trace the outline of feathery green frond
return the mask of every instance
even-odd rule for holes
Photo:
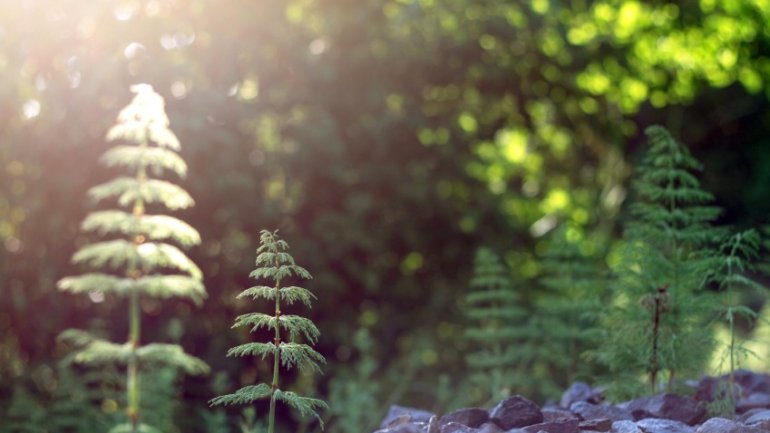
[[[111,293],[122,296],[127,296],[132,292],[137,291],[156,298],[184,297],[192,299],[195,303],[200,303],[207,296],[202,281],[191,277],[180,275],[150,275],[137,278],[129,278],[100,273],[88,273],[73,277],[65,277],[58,281],[57,286],[60,290],[76,293],[88,293],[92,292]]]
[[[73,255],[73,262],[87,264],[96,268],[108,266],[114,269],[129,268],[137,269],[147,273],[156,271],[163,268],[174,269],[184,272],[197,279],[202,278],[202,271],[183,252],[173,245],[163,243],[149,242],[139,244],[121,239],[99,242],[84,246]]]
[[[277,321],[276,317],[263,313],[254,312],[256,313],[249,313],[237,316],[232,327],[248,326],[252,325],[252,332],[264,327],[270,329],[275,329]]]
[[[325,364],[325,358],[308,345],[299,343],[289,342],[291,343],[281,343],[280,347],[281,351],[281,361],[282,365],[288,368],[292,368],[298,366],[303,369],[309,368],[319,373],[321,372],[320,364]]]
[[[262,382],[261,384],[248,386],[238,389],[235,393],[219,396],[209,401],[210,405],[225,405],[248,404],[260,399],[269,398],[272,396],[272,390],[270,386]]]
[[[64,344],[72,346],[78,350],[73,357],[74,362],[84,364],[115,364],[113,363],[125,364],[131,355],[131,346],[127,343],[121,344],[117,344],[96,338],[85,331],[73,329],[68,329],[60,334],[58,340]]]
[[[248,356],[257,356],[264,360],[269,355],[275,355],[279,349],[272,343],[250,342],[233,347],[228,350],[227,355],[229,357],[233,356],[237,357]]]
[[[312,342],[316,341],[320,333],[316,326],[308,319],[294,315],[281,315],[277,317],[268,315],[263,313],[247,313],[237,317],[233,326],[234,327],[246,326],[251,325],[252,332],[264,327],[270,329],[276,329],[277,325],[282,329],[288,331],[292,340],[298,336],[301,335]]]
[[[279,389],[275,391],[275,399],[282,401],[295,409],[304,417],[313,416],[318,420],[323,429],[323,422],[318,413],[319,410],[328,408],[328,405],[322,400],[299,396],[292,392],[283,391]]]
[[[288,277],[295,276],[305,279],[311,279],[309,272],[303,268],[295,265],[283,265],[279,266],[273,266],[257,268],[248,275],[252,278],[267,278],[280,281]]]
[[[114,147],[103,154],[100,160],[105,166],[110,167],[120,166],[135,169],[149,167],[156,176],[160,176],[164,170],[169,170],[175,173],[182,178],[186,176],[187,170],[187,166],[183,159],[174,151],[158,147],[142,149],[135,146],[129,146],[123,145]]]
[[[281,315],[279,319],[280,320],[281,328],[285,330],[289,333],[290,339],[294,340],[301,335],[306,339],[312,343],[315,343],[320,335],[320,332],[311,320],[297,315]]]
[[[80,226],[83,231],[93,231],[102,236],[109,235],[143,236],[149,240],[172,240],[186,247],[199,244],[201,240],[198,231],[185,222],[175,217],[164,215],[143,215],[139,216],[118,210],[108,210],[90,213]]]
[[[135,178],[125,177],[120,177],[113,180],[91,188],[87,193],[96,203],[109,198],[117,197],[118,205],[125,207],[133,206],[136,202],[147,203],[159,203],[172,210],[189,208],[194,205],[194,200],[184,189],[168,181],[156,179],[148,179],[143,181]]]
[[[151,343],[141,347],[136,350],[136,354],[142,365],[153,366],[167,366],[179,368],[189,374],[196,375],[207,374],[209,370],[208,365],[198,358],[184,353],[180,345],[168,344]]]
[[[311,301],[318,298],[313,293],[306,289],[295,286],[281,287],[279,290],[280,301],[284,301],[289,305],[291,305],[298,301],[302,303],[309,308],[312,308]],[[235,297],[239,299],[250,296],[254,299],[261,298],[269,300],[275,300],[275,289],[267,286],[255,286],[245,290]]]

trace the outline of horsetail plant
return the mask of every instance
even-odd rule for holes
[[[471,377],[472,381],[483,389],[489,399],[494,400],[510,395],[514,384],[520,386],[528,382],[527,378],[520,373],[522,361],[529,356],[521,347],[531,335],[529,328],[523,324],[526,320],[526,311],[518,305],[519,297],[509,275],[508,269],[494,252],[487,248],[481,248],[475,253],[473,278],[470,283],[471,290],[466,296],[465,317],[474,323],[465,332],[466,339],[474,346],[474,350],[466,356],[466,363],[474,372]]]
[[[738,289],[748,289],[760,291],[766,288],[746,275],[755,271],[755,263],[759,258],[760,254],[761,238],[756,230],[751,229],[736,233],[726,238],[720,245],[715,258],[715,281],[718,285],[723,298],[723,304],[719,310],[719,317],[727,324],[729,340],[722,351],[722,362],[726,360],[728,364],[727,383],[719,389],[712,408],[721,415],[734,415],[736,402],[741,397],[735,394],[740,389],[735,382],[735,372],[739,365],[741,359],[753,353],[737,339],[736,321],[740,318],[752,322],[760,319],[758,313],[746,306],[739,303],[736,299]]]
[[[251,278],[272,280],[273,286],[258,285],[242,291],[236,298],[250,297],[255,300],[259,298],[274,302],[274,315],[256,312],[238,316],[233,327],[250,326],[253,333],[262,328],[273,331],[274,335],[273,341],[268,343],[252,342],[233,347],[228,351],[227,356],[256,356],[265,359],[272,355],[273,367],[272,382],[246,386],[239,389],[234,393],[216,397],[209,402],[213,405],[248,404],[261,399],[269,399],[268,433],[274,433],[276,404],[279,400],[298,411],[303,416],[314,416],[324,427],[317,410],[327,408],[327,404],[322,400],[299,396],[293,392],[281,390],[279,380],[279,367],[309,369],[317,372],[321,371],[320,365],[326,360],[309,345],[297,342],[300,336],[312,344],[316,342],[320,334],[319,330],[309,319],[295,315],[284,314],[281,309],[283,305],[299,302],[310,308],[312,300],[317,298],[308,290],[297,286],[282,286],[283,281],[288,278],[312,279],[311,273],[296,264],[292,256],[286,251],[289,247],[287,242],[279,238],[277,231],[262,230],[260,234],[260,245],[257,250],[256,269],[249,274]],[[289,342],[282,339],[282,334],[288,334]]]
[[[73,361],[86,364],[127,365],[127,423],[114,427],[110,432],[157,432],[156,428],[140,422],[140,369],[164,366],[178,368],[190,374],[200,374],[208,371],[208,366],[201,360],[184,353],[180,346],[169,344],[140,345],[141,323],[141,298],[146,297],[162,298],[183,297],[200,303],[205,296],[201,271],[181,250],[167,241],[187,247],[198,244],[201,240],[198,232],[188,224],[172,216],[147,213],[148,208],[155,207],[173,210],[187,208],[195,203],[186,191],[171,182],[150,177],[168,170],[183,178],[188,168],[176,152],[180,150],[180,143],[169,127],[169,120],[165,113],[163,98],[152,90],[151,86],[144,84],[130,88],[136,94],[131,103],[120,112],[117,123],[108,132],[107,141],[119,140],[124,143],[112,148],[102,155],[101,162],[108,167],[121,167],[130,171],[133,175],[121,177],[89,189],[89,194],[96,202],[115,197],[121,209],[96,211],[88,215],[80,227],[83,231],[96,233],[110,239],[85,245],[74,254],[73,262],[101,270],[64,278],[58,282],[58,289],[72,293],[107,294],[128,298],[129,333],[127,343],[119,344],[97,338],[82,330],[66,330],[60,336],[60,340],[77,348]]]
[[[608,315],[609,337],[599,352],[599,358],[607,364],[611,371],[627,375],[628,383],[622,383],[632,394],[640,393],[639,383],[633,378],[644,372],[649,380],[649,393],[658,393],[660,379],[665,374],[668,380],[667,388],[671,390],[677,374],[694,374],[702,370],[713,346],[710,325],[714,295],[705,289],[713,269],[713,254],[725,231],[713,224],[722,210],[713,205],[714,196],[700,186],[697,174],[702,168],[686,147],[673,138],[667,130],[658,125],[646,129],[650,148],[636,171],[633,186],[638,199],[631,207],[631,219],[624,234],[624,242],[612,266],[616,280],[612,283],[618,302]]]

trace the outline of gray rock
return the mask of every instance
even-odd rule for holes
[[[612,422],[612,427],[610,431],[612,433],[643,433],[639,427],[637,426],[635,422],[628,420],[620,420]]]
[[[601,400],[600,396],[596,393],[594,389],[588,385],[582,382],[575,382],[563,393],[560,402],[560,406],[564,408],[568,408],[575,402],[583,401],[593,403],[599,403]]]
[[[762,433],[763,430],[754,427],[750,427],[734,421],[724,418],[715,417],[708,420],[695,429],[695,433]]]
[[[540,423],[521,428],[522,431],[529,433],[538,433],[542,432],[547,433],[578,433],[578,420],[569,420],[567,421],[560,421]]]
[[[594,419],[586,420],[579,422],[579,428],[584,431],[586,430],[602,432],[607,432],[611,430],[613,423],[613,421],[607,418],[596,418]]]
[[[397,423],[394,425],[399,425],[405,422],[428,422],[432,416],[436,415],[430,412],[418,409],[395,405],[391,405],[387,414],[380,424],[380,429],[395,426],[390,423]]]
[[[745,412],[739,415],[735,418],[735,420],[742,423],[746,423],[746,420],[750,418],[752,416],[756,414],[764,411],[768,409],[756,408],[758,409],[752,409]]]
[[[669,419],[653,418],[646,418],[635,422],[641,428],[643,432],[648,433],[694,433],[693,427],[679,421]]]
[[[540,410],[543,415],[543,422],[554,421],[560,421],[578,419],[577,415],[567,409],[560,408],[556,407],[545,407]]]
[[[454,422],[449,422],[449,423],[442,425],[440,429],[440,433],[475,433],[478,431],[474,428],[472,428],[462,424]]]
[[[764,421],[770,421],[770,410],[761,410],[748,417],[745,421],[745,424],[750,425],[758,423]]]
[[[434,415],[429,419],[427,427],[427,433],[440,433],[439,423],[437,418],[438,417]]]
[[[503,400],[494,407],[490,413],[490,416],[495,423],[504,430],[508,430],[518,427],[523,427],[539,423],[543,421],[543,415],[538,405],[531,401],[519,395],[516,395]]]
[[[700,422],[706,415],[706,409],[702,404],[689,397],[667,393],[639,399],[628,402],[625,407],[630,410],[635,420],[651,417],[679,421],[689,425],[694,425]]]
[[[489,420],[489,414],[486,409],[478,408],[464,408],[445,414],[440,418],[439,423],[442,425],[453,422],[465,425],[469,427],[477,428]]]
[[[745,396],[758,392],[770,393],[770,375],[766,374],[760,374],[745,370],[739,370],[734,373],[735,382],[742,387]],[[724,375],[721,380],[726,380],[728,376]]]
[[[570,410],[584,420],[597,419],[609,419],[614,421],[625,420],[632,420],[634,419],[630,410],[619,407],[618,406],[602,404],[594,404],[586,402],[577,402],[571,405]]]
[[[488,423],[485,423],[479,427],[477,433],[505,433],[505,431],[503,430],[495,424],[491,422],[486,422]]]
[[[425,433],[425,430],[416,424],[408,423],[409,424],[396,425],[398,426],[378,430],[373,433]]]
[[[752,394],[747,397],[740,399],[736,404],[736,412],[741,413],[746,412],[752,409],[756,409],[763,408],[765,409],[770,408],[770,394],[762,392],[757,392]]]

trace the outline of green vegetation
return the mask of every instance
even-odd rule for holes
[[[466,362],[473,371],[471,378],[483,391],[489,402],[495,402],[510,395],[515,383],[519,386],[527,382],[528,374],[522,366],[528,355],[520,347],[532,335],[526,325],[526,310],[518,305],[519,298],[507,269],[493,252],[484,247],[477,251],[474,263],[474,276],[470,284],[471,290],[466,297],[465,316],[475,323],[465,331],[465,337],[479,348],[466,355]]]
[[[755,263],[759,258],[761,238],[756,230],[751,229],[730,236],[720,244],[718,252],[715,258],[715,274],[714,278],[722,292],[722,301],[718,311],[719,318],[727,324],[729,338],[727,344],[721,350],[720,363],[727,362],[727,382],[721,389],[717,390],[719,395],[715,402],[723,407],[712,407],[712,411],[716,412],[722,415],[734,415],[737,401],[740,396],[736,392],[735,371],[739,368],[741,361],[745,359],[752,354],[745,344],[739,340],[738,324],[742,321],[751,325],[759,319],[759,315],[753,310],[740,302],[740,295],[747,290],[761,292],[766,288],[749,277],[756,271]]]
[[[318,328],[308,319],[300,316],[284,314],[281,309],[282,301],[284,306],[300,302],[309,308],[315,296],[308,290],[298,286],[282,286],[282,282],[293,277],[304,279],[312,278],[309,272],[296,264],[292,256],[287,252],[288,244],[278,237],[277,231],[273,232],[262,230],[260,234],[260,245],[257,251],[256,268],[249,276],[253,278],[273,280],[273,286],[253,286],[241,292],[237,298],[248,297],[273,301],[275,306],[273,315],[262,313],[250,313],[241,315],[236,318],[234,326],[250,326],[252,333],[264,328],[274,332],[272,342],[265,343],[255,342],[242,344],[228,350],[227,356],[256,356],[264,359],[271,355],[273,362],[271,383],[262,383],[241,388],[234,393],[217,397],[211,400],[212,405],[249,404],[261,399],[269,399],[268,433],[273,433],[275,429],[276,402],[280,401],[295,409],[303,416],[314,415],[322,423],[318,410],[328,407],[322,400],[300,396],[293,392],[282,390],[279,381],[281,367],[321,372],[320,364],[324,363],[325,359],[309,345],[297,342],[300,338],[315,344],[320,334]],[[288,335],[288,342],[283,339],[284,333]]]
[[[324,292],[305,315],[324,333],[312,348],[329,360],[323,373],[281,368],[281,388],[329,402],[322,414],[328,432],[372,432],[391,403],[443,412],[501,395],[469,370],[467,356],[504,343],[464,337],[467,327],[484,328],[484,321],[465,317],[478,245],[496,253],[518,299],[509,306],[518,310],[513,371],[527,379],[505,386],[540,403],[556,399],[570,380],[612,384],[633,395],[676,386],[692,375],[728,373],[731,365],[766,370],[770,347],[766,296],[736,280],[743,277],[766,284],[768,235],[762,231],[757,258],[736,249],[731,260],[728,238],[770,225],[770,7],[766,0],[611,0],[571,1],[527,0],[217,1],[115,0],[100,1],[0,0],[0,311],[0,430],[102,432],[126,419],[125,364],[83,365],[68,344],[96,345],[90,334],[119,344],[131,339],[131,294],[123,283],[129,264],[111,263],[108,255],[132,248],[137,229],[145,233],[141,257],[161,267],[147,270],[140,298],[141,342],[174,343],[211,366],[212,375],[194,377],[139,364],[139,421],[169,433],[226,433],[266,430],[270,402],[264,399],[242,407],[208,405],[208,400],[273,375],[272,357],[224,357],[226,349],[246,342],[247,333],[230,330],[231,319],[244,312],[244,300],[231,296],[250,286],[254,237],[264,227],[279,227]],[[147,143],[147,196],[106,197],[137,182],[138,167],[129,167],[135,142],[127,140],[110,151],[114,169],[98,163],[105,135],[137,82],[149,83],[164,98],[169,126],[184,145],[177,151]],[[644,129],[657,123],[687,147],[679,169],[698,180],[698,201],[661,209],[663,181],[641,173],[666,173],[650,159]],[[319,423],[282,404],[276,404],[275,433],[319,433]],[[56,289],[59,279],[91,273],[100,275],[74,294]],[[141,224],[131,228],[138,197],[165,201],[147,205]],[[115,177],[114,168],[125,176],[93,190],[98,209],[82,200],[94,186]],[[91,246],[89,263],[72,264],[72,254]],[[95,219],[80,229],[84,216],[95,209],[114,231]],[[651,216],[655,211],[670,219],[672,236]],[[67,341],[54,345],[56,334],[76,328]],[[684,175],[673,190],[685,191],[691,179]],[[262,328],[253,338],[266,343],[269,330]],[[201,236],[165,218],[172,214]],[[191,175],[180,182],[181,159]],[[638,324],[624,339],[622,325]],[[687,351],[702,340],[697,357]],[[163,227],[175,225],[172,239]],[[741,257],[742,266],[724,264]]]
[[[638,197],[631,209],[632,218],[625,232],[626,241],[613,268],[617,278],[615,299],[616,307],[608,312],[608,329],[611,334],[600,355],[612,371],[632,376],[642,371],[647,374],[650,392],[658,391],[660,373],[667,374],[669,390],[677,374],[688,376],[704,369],[711,353],[713,331],[709,325],[713,296],[705,287],[713,264],[711,251],[724,232],[713,224],[721,211],[711,204],[714,196],[702,189],[695,173],[701,167],[684,146],[677,142],[665,129],[656,126],[647,129],[650,145],[648,152],[636,170],[634,187]]]
[[[587,356],[601,344],[603,330],[600,320],[606,302],[610,299],[608,288],[612,285],[599,252],[588,253],[581,251],[579,241],[568,227],[561,227],[550,234],[544,253],[539,258],[541,262],[541,274],[538,280],[542,292],[538,298],[532,314],[536,337],[531,344],[538,349],[536,358],[539,365],[545,365],[543,377],[538,377],[537,383],[545,395],[558,395],[576,381],[593,382],[603,369],[601,365]]]
[[[144,297],[168,298],[173,296],[190,298],[199,302],[205,295],[200,269],[179,249],[166,240],[187,246],[201,242],[198,232],[186,223],[174,217],[147,213],[148,208],[163,207],[171,210],[193,206],[193,200],[183,189],[167,181],[151,178],[168,170],[185,177],[187,166],[176,153],[181,145],[169,128],[162,97],[145,84],[132,87],[136,95],[131,103],[120,112],[117,124],[110,129],[106,139],[124,142],[105,152],[100,160],[108,167],[118,166],[130,170],[134,176],[118,178],[92,188],[88,193],[96,202],[115,197],[119,205],[126,210],[105,210],[91,213],[82,224],[82,231],[93,232],[111,239],[83,245],[72,258],[75,263],[88,265],[98,271],[61,279],[58,283],[59,290],[94,296],[113,295],[128,298],[129,337],[127,343],[119,344],[95,337],[86,331],[71,329],[63,332],[59,337],[61,341],[76,348],[75,362],[94,365],[111,364],[127,365],[126,398],[128,423],[117,426],[110,432],[151,432],[159,430],[140,422],[140,368],[157,369],[162,366],[176,367],[191,374],[200,374],[208,371],[208,366],[201,360],[184,353],[179,345],[153,343],[141,345],[141,302]]]

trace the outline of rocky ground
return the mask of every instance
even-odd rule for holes
[[[559,405],[539,406],[526,398],[517,395],[501,401],[491,410],[480,408],[465,408],[441,415],[413,408],[393,406],[375,433],[594,433],[598,432],[621,433],[770,433],[770,375],[740,371],[735,373],[737,401],[735,415],[730,417],[709,417],[706,407],[713,399],[718,383],[727,381],[725,377],[706,377],[693,384],[692,395],[662,394],[615,404],[604,402],[601,391],[582,383],[574,383],[563,395]]]

